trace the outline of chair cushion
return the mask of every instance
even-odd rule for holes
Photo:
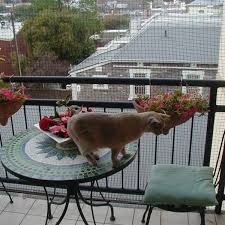
[[[207,206],[216,205],[217,203],[213,181],[213,168],[207,167],[182,166],[176,165],[154,165],[152,168],[150,178],[147,186],[145,191],[144,200],[145,203],[155,205],[174,205],[178,206],[182,205],[191,206]]]

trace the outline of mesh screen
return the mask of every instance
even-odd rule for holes
[[[0,4],[0,56],[1,60],[0,67],[1,76],[13,77],[18,76],[29,77],[64,77],[93,78],[115,78],[148,79],[149,83],[145,85],[135,84],[86,83],[56,82],[53,78],[51,83],[40,81],[23,83],[27,88],[26,93],[32,95],[32,100],[43,99],[43,105],[27,105],[23,107],[11,118],[6,126],[0,128],[1,146],[12,136],[34,126],[43,116],[54,114],[55,109],[51,106],[43,106],[46,99],[61,100],[70,94],[73,101],[116,102],[129,102],[138,95],[148,95],[152,96],[162,93],[170,92],[178,89],[185,93],[199,93],[208,100],[210,95],[210,81],[223,80],[225,76],[224,72],[225,52],[224,37],[223,0],[135,0],[76,0],[19,0],[15,1],[3,0]],[[151,170],[151,166],[157,163],[170,163],[199,166],[203,164],[205,149],[207,145],[207,133],[208,113],[203,116],[195,115],[192,119],[170,131],[168,135],[156,137],[152,134],[145,134],[141,137],[140,148],[140,154],[131,165],[122,172],[108,178],[108,186],[114,188],[137,189],[144,190]],[[209,134],[212,138],[211,165],[215,164],[223,129],[224,111],[222,107],[220,112],[216,112],[213,133]],[[153,85],[151,79],[177,79],[182,85]],[[11,188],[20,190],[43,191],[40,187],[29,186],[14,184],[6,184]],[[131,195],[107,194],[109,197],[130,200],[141,200],[142,196]],[[216,105],[224,106],[224,88],[218,88]],[[102,112],[115,113],[120,112],[122,108],[105,108],[94,108],[94,112]],[[206,85],[189,85],[190,80],[209,81]],[[0,176],[6,176],[1,166]],[[102,180],[99,185],[106,186],[106,181]],[[135,111],[131,108],[122,111]],[[63,112],[65,108],[56,109]]]

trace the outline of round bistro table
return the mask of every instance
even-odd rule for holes
[[[110,149],[102,149],[99,153],[100,158],[98,161],[97,166],[90,165],[84,157],[78,154],[78,150],[76,146],[73,142],[68,142],[63,144],[59,144],[42,132],[35,130],[29,130],[20,133],[12,138],[1,148],[0,154],[2,164],[7,171],[13,175],[34,185],[44,186],[44,188],[47,200],[47,210],[46,223],[52,218],[51,211],[51,204],[65,204],[63,212],[56,224],[57,225],[62,221],[67,210],[69,202],[71,197],[74,196],[79,212],[85,225],[88,225],[79,203],[79,199],[91,206],[92,214],[94,223],[96,225],[93,210],[93,206],[103,206],[108,205],[111,209],[111,220],[115,220],[114,215],[113,208],[109,201],[105,200],[101,192],[100,193],[105,203],[93,203],[92,195],[92,191],[90,201],[87,200],[82,196],[79,185],[86,182],[91,182],[92,189],[97,182],[97,187],[99,190],[98,180],[114,174],[120,171],[129,165],[134,159],[138,150],[138,141],[134,141],[126,146],[127,156],[120,159],[120,166],[116,168],[112,168],[111,153]],[[66,188],[67,192],[65,199],[61,203],[53,201],[54,197],[49,199],[46,187],[54,187],[54,196],[55,194],[55,188]]]

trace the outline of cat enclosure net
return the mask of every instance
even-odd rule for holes
[[[6,126],[0,126],[0,141],[3,146],[11,136],[27,129],[32,129],[43,116],[55,115],[55,111],[64,112],[66,107],[54,107],[49,100],[61,100],[68,96],[75,102],[86,107],[85,102],[93,103],[100,102],[107,103],[106,107],[93,106],[93,110],[97,112],[117,113],[123,111],[135,111],[133,107],[123,107],[123,103],[131,103],[134,98],[141,95],[147,95],[152,97],[161,93],[170,93],[176,90],[189,94],[200,94],[210,103],[212,91],[212,82],[225,79],[225,53],[223,7],[223,0],[85,0],[1,0],[0,5],[0,69],[1,77],[8,77],[10,87],[14,87],[21,83],[26,86],[25,93],[31,95],[31,102],[13,115]],[[157,136],[145,133],[140,139],[140,150],[134,162],[122,172],[100,181],[101,186],[124,190],[124,194],[107,193],[108,197],[130,202],[141,201],[142,195],[126,194],[126,190],[143,191],[150,173],[151,166],[157,163],[191,165],[203,165],[204,157],[208,141],[212,139],[211,158],[210,165],[214,165],[224,126],[225,115],[223,106],[219,112],[215,112],[215,120],[214,129],[208,129],[210,113],[216,108],[211,108],[209,112],[202,116],[196,115],[185,123],[171,130],[168,135]],[[43,188],[9,183],[5,185],[15,191],[26,191],[30,193],[41,193]],[[217,105],[224,106],[224,88],[219,88],[216,94]],[[5,178],[5,170],[1,167],[0,176]],[[23,81],[14,82],[13,78],[22,77]],[[70,78],[80,78],[75,82],[71,82]],[[167,81],[160,85],[156,80]],[[38,77],[51,78],[46,81]],[[113,83],[111,78],[119,78]],[[114,103],[121,103],[117,108]],[[60,195],[65,192],[59,190]],[[9,178],[14,178],[8,173]],[[87,78],[93,78],[92,82]],[[138,81],[133,83],[129,80]],[[209,106],[214,107],[214,103]]]

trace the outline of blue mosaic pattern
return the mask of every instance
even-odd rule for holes
[[[108,173],[113,173],[114,171],[111,160],[111,151],[108,149],[103,149],[100,153],[100,159],[98,162],[97,166],[91,165],[88,163],[84,157],[79,155],[77,148],[73,143],[69,143],[64,146],[58,146],[54,141],[44,134],[36,130],[31,130],[29,131],[23,132],[13,137],[0,151],[2,163],[3,163],[5,167],[19,175],[24,177],[46,181],[68,181],[79,180],[80,182],[85,181],[89,178],[98,177]],[[138,141],[134,141],[126,146],[128,156],[121,159],[121,167],[126,164],[129,164],[134,158],[137,152],[138,146]]]

